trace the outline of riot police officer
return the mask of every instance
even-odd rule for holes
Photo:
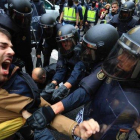
[[[119,14],[115,15],[114,16],[108,23],[114,26],[115,27],[117,27],[117,31],[118,31],[120,37],[122,34],[122,33],[126,33],[128,31],[132,28],[135,27],[135,26],[137,22],[137,20],[133,18],[133,14],[135,9],[135,3],[130,1],[125,2],[124,4],[122,4],[120,9]]]
[[[31,55],[31,44],[30,29],[30,25],[32,14],[32,10],[30,2],[27,0],[9,0],[8,3],[8,14],[0,14],[0,26],[7,29],[13,36],[12,37],[12,43],[14,47],[13,48],[15,52],[15,58],[14,63],[22,68],[25,64],[26,73],[27,71],[31,76],[31,74],[33,67]]]
[[[139,117],[140,107],[139,102],[140,94],[140,69],[139,65],[140,59],[140,42],[139,38],[140,30],[140,26],[138,26],[123,34],[122,35],[107,58],[103,63],[101,67],[99,67],[93,72],[97,77],[92,76],[93,80],[92,86],[96,86],[94,92],[91,92],[94,97],[91,102],[87,105],[85,107],[80,113],[77,117],[77,121],[81,122],[83,118],[85,120],[89,118],[94,118],[100,125],[101,130],[97,137],[96,134],[94,139],[106,140],[135,139],[139,139],[140,133],[131,130],[136,128],[139,123]],[[87,84],[89,83],[84,83]]]
[[[93,86],[92,83],[92,71],[99,65],[100,67],[100,65],[104,59],[105,59],[112,48],[112,47],[116,42],[119,36],[116,30],[113,26],[106,24],[105,25],[99,24],[101,25],[97,25],[89,29],[83,38],[82,48],[82,52],[80,56],[80,59],[84,64],[86,68],[86,74],[89,74],[85,78],[84,77],[80,83],[81,86],[57,104],[55,104],[55,106],[57,109],[58,113],[62,112],[64,109],[66,112],[76,108],[79,106],[84,104],[90,100],[91,98],[90,94],[92,94],[92,92],[96,87],[96,85]],[[85,88],[84,86],[85,84]]]
[[[98,20],[98,8],[96,8],[96,1],[94,0],[92,1],[92,5],[88,5],[87,12],[86,10],[85,17],[85,32],[90,28],[95,25],[97,24]]]
[[[42,52],[44,57],[44,61],[43,66],[44,67],[49,65],[51,53],[53,49],[59,50],[58,49],[56,39],[55,40],[57,31],[62,25],[61,24],[57,24],[56,20],[54,16],[54,14],[46,14],[48,13],[44,14],[40,17],[39,23],[41,27],[43,30],[43,32],[41,36],[37,50],[37,61],[36,65],[38,68],[41,64],[42,66],[41,55],[41,50]]]
[[[46,86],[46,87],[43,93],[41,93],[41,95],[44,99],[48,100],[47,98],[48,96],[46,95],[51,95],[52,91],[53,92],[52,99],[53,102],[59,101],[60,100],[69,94],[69,90],[73,91],[76,87],[77,88],[79,81],[83,78],[85,74],[84,69],[85,71],[85,67],[84,65],[80,60],[81,45],[79,44],[78,43],[79,39],[79,35],[77,30],[76,30],[74,26],[70,25],[64,25],[58,30],[57,37],[56,37],[59,47],[58,59],[57,63],[56,72],[52,79],[52,82]],[[59,86],[59,88],[55,90],[54,90],[56,86]],[[60,84],[62,82],[64,83],[62,83],[60,87]]]

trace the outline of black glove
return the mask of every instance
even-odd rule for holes
[[[48,93],[52,93],[54,90],[56,86],[54,83],[52,83],[48,84],[45,88],[44,91]]]
[[[51,107],[49,106],[47,107],[42,107],[35,111],[32,115],[33,116],[31,116],[27,119],[27,123],[33,130],[37,129],[38,130],[43,129],[48,125],[49,125],[52,120],[54,119],[55,115],[55,114]]]
[[[51,83],[47,85],[44,90],[40,93],[41,97],[43,97],[43,99],[44,99],[49,102],[50,102],[52,97],[52,93],[54,92],[55,88],[56,85],[53,83]]]
[[[67,87],[63,85],[61,86],[53,92],[52,96],[52,100],[53,102],[57,102],[61,100],[66,97],[69,93],[69,89],[67,89]]]
[[[25,66],[25,62],[18,58],[15,58],[15,56],[12,63],[15,64],[15,65],[21,67],[19,68],[23,68]]]
[[[37,58],[36,67],[42,67],[42,62],[41,58]]]

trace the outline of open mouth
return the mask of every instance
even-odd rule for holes
[[[4,75],[8,75],[9,73],[10,62],[11,61],[7,60],[6,61],[2,63],[2,71]]]

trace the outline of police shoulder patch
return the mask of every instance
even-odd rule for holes
[[[106,77],[102,70],[100,70],[97,74],[97,78],[100,80],[102,80]]]
[[[128,136],[129,130],[121,129],[120,129],[116,136],[116,140],[126,140],[127,136]]]

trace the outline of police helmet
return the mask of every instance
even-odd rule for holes
[[[98,24],[89,29],[83,37],[82,47],[83,49],[81,56],[81,60],[86,64],[87,62],[88,64],[98,62],[104,60],[106,58],[110,51],[113,47],[117,41],[119,37],[118,33],[115,28],[111,25],[107,24]]]
[[[73,25],[68,24],[63,26],[58,30],[56,39],[59,45],[59,49],[62,56],[67,57],[72,57],[70,56],[74,53],[73,52],[75,45],[77,45],[78,40],[79,42],[79,37],[80,37],[78,32]]]
[[[29,27],[31,22],[32,14],[32,10],[31,5],[29,1],[30,0],[8,0],[8,8],[9,14],[10,16],[17,25],[23,28]]]
[[[112,51],[109,55],[107,59],[104,62],[102,66],[102,68],[106,75],[113,78],[113,79],[122,80],[122,81],[127,80],[135,80],[139,79],[140,80],[140,43],[139,35],[140,33],[140,26],[137,26],[133,28],[126,33],[123,33],[119,40],[117,42]]]
[[[130,1],[125,2],[124,4],[122,4],[119,14],[119,20],[122,21],[127,21],[131,20],[135,9],[135,3]]]
[[[53,14],[48,14],[47,13],[43,14],[40,18],[40,19],[39,23],[42,28],[43,28],[44,33],[46,37],[46,39],[51,37],[53,34],[53,28],[56,24],[56,19],[55,19]]]

